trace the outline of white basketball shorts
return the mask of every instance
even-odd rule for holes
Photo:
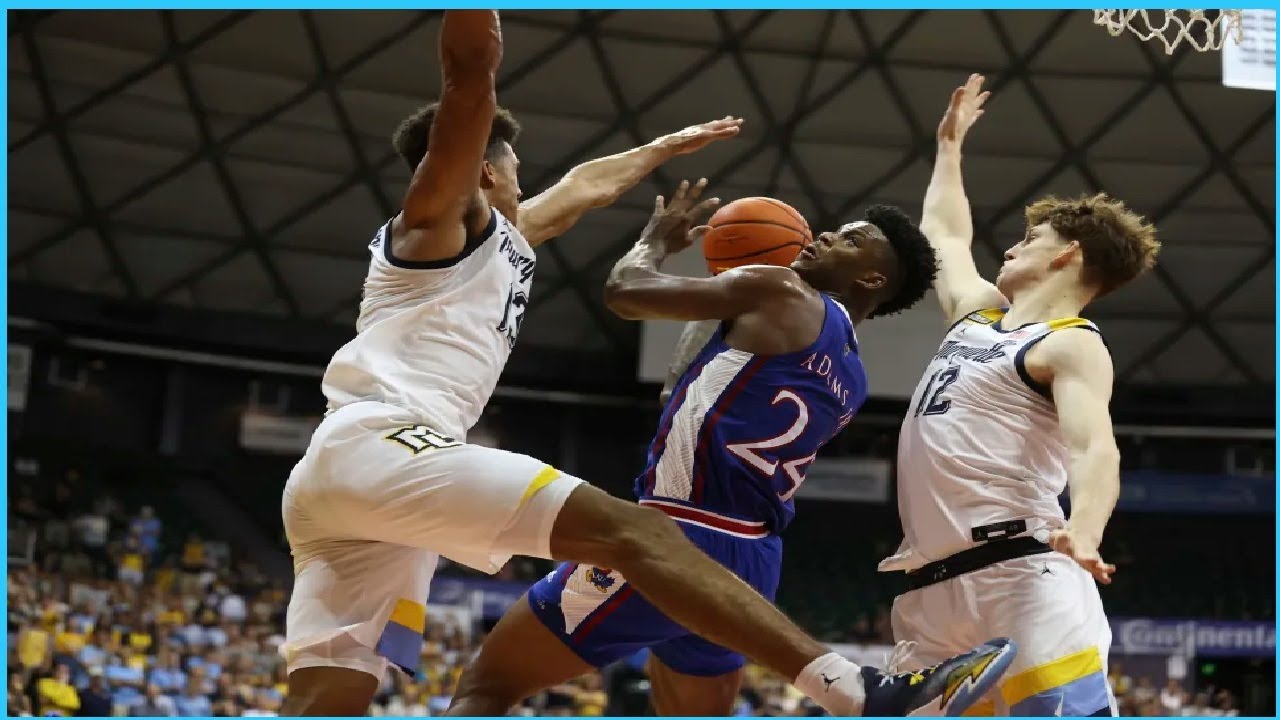
[[[422,644],[429,585],[440,556],[493,574],[514,554],[550,559],[550,537],[554,520],[573,489],[583,482],[532,458],[492,448],[460,443],[438,434],[402,409],[376,402],[363,402],[341,407],[323,420],[286,484],[282,504],[284,526],[293,556],[295,580],[287,614],[286,641],[281,648],[290,672],[303,667],[332,666],[361,670],[381,678],[390,664],[410,672],[417,667]]]
[[[1052,552],[1008,560],[903,594],[895,600],[891,619],[895,642],[912,641],[918,644],[907,662],[896,669],[905,670],[932,665],[995,637],[1012,637],[1019,652],[996,693],[971,708],[965,715],[1082,716],[1114,714],[1115,703],[1106,678],[1111,632],[1094,579],[1066,555]]]

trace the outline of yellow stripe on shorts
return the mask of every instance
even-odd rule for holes
[[[1079,679],[1102,671],[1103,667],[1102,659],[1096,647],[1090,647],[1080,651],[1026,670],[1006,680],[1001,689],[1001,693],[1007,706],[1011,708],[1025,699],[1049,690],[1066,685]]]
[[[527,487],[520,501],[520,506],[523,506],[535,493],[553,481],[561,476],[561,472],[550,466],[546,466],[537,473]]]
[[[964,717],[993,717],[996,715],[994,702],[988,698],[976,703],[960,715]]]
[[[424,632],[426,621],[426,609],[424,605],[415,601],[407,599],[398,599],[389,619],[389,623],[395,623],[418,633]]]

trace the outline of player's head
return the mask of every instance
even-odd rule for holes
[[[1011,301],[1015,294],[1055,278],[1061,278],[1086,290],[1090,298],[1097,298],[1129,282],[1153,266],[1160,247],[1154,227],[1141,216],[1130,210],[1120,201],[1100,193],[1069,199],[1048,197],[1035,202],[1026,208],[1026,232],[1022,240],[1008,250],[996,282],[998,289]]]
[[[900,208],[878,204],[867,210],[863,220],[849,223],[835,231],[820,233],[812,245],[804,250],[792,265],[795,270],[821,290],[839,294],[852,314],[862,317],[875,317],[893,314],[909,308],[921,299],[932,286],[937,270],[937,260],[932,247],[912,219]]]
[[[489,203],[514,222],[521,194],[518,177],[519,162],[513,148],[521,130],[520,124],[507,109],[499,107],[494,115],[479,184]],[[426,155],[430,131],[439,107],[439,102],[424,106],[401,122],[393,135],[393,145],[413,173]]]

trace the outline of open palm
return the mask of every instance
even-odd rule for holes
[[[984,112],[982,106],[990,95],[990,91],[982,91],[982,85],[985,80],[984,76],[972,73],[965,85],[958,87],[953,93],[947,109],[938,127],[937,137],[940,144],[961,144],[968,130]]]

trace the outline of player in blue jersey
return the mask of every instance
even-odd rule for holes
[[[881,205],[868,211],[865,219],[822,234],[789,267],[751,266],[700,279],[665,275],[657,269],[664,258],[689,246],[698,236],[692,221],[719,201],[697,202],[706,180],[691,189],[684,182],[668,207],[659,196],[656,211],[636,247],[615,265],[606,287],[606,302],[614,312],[628,319],[714,320],[720,326],[674,385],[635,489],[639,502],[671,516],[694,544],[772,601],[781,570],[781,533],[794,515],[793,497],[817,451],[850,421],[866,397],[867,385],[854,328],[861,320],[906,309],[926,295],[936,272],[935,256],[924,236],[902,210]],[[615,569],[566,562],[536,585],[499,622],[461,678],[449,715],[499,715],[527,696],[649,647],[653,703],[661,715],[724,715],[731,712],[739,685],[744,656],[693,634],[658,610]],[[798,689],[816,699],[834,686],[861,700],[846,712],[866,715],[959,714],[998,680],[1017,650],[1003,638],[914,674],[888,675],[870,667],[859,668],[833,652],[813,661],[793,680]]]

